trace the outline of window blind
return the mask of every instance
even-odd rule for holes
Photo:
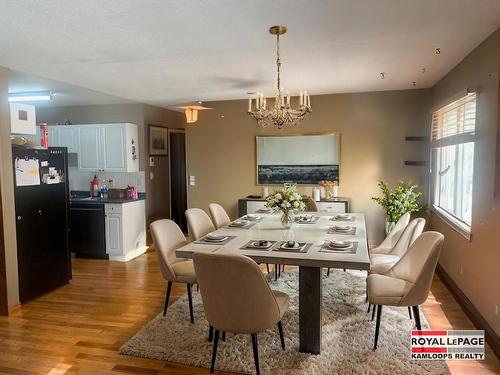
[[[475,140],[476,106],[476,93],[470,93],[465,96],[439,109],[432,113],[432,122],[431,139],[433,147],[442,147],[452,144],[472,142]]]

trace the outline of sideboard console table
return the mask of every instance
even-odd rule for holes
[[[319,212],[345,213],[348,213],[350,209],[350,202],[349,198],[338,197],[331,199],[322,199],[319,201],[315,201]],[[238,203],[239,217],[249,214],[255,213],[261,209],[265,209],[266,200],[264,198],[252,197],[247,197],[245,198],[239,199]]]

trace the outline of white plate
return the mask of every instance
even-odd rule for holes
[[[238,221],[235,221],[230,224],[230,226],[239,227],[243,227],[247,225],[248,225],[248,221],[242,220]]]
[[[333,248],[347,248],[352,246],[353,244],[353,242],[352,241],[344,240],[330,240],[328,243],[328,247]]]
[[[246,220],[255,221],[261,220],[262,218],[262,216],[259,216],[251,215],[250,214],[245,216]]]
[[[327,248],[331,250],[341,251],[345,251],[352,248],[353,246],[352,244],[346,247],[342,247],[334,246],[330,244],[326,246],[328,247]]]
[[[226,240],[228,238],[226,235],[214,234],[208,234],[205,236],[205,240],[207,241],[218,242]]]
[[[334,230],[339,231],[348,231],[352,230],[352,227],[349,225],[335,225],[333,228]]]
[[[345,214],[337,214],[335,217],[335,219],[342,220],[340,219],[347,220],[345,219],[350,219],[352,218],[351,215]]]

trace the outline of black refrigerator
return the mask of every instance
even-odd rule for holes
[[[25,302],[50,291],[69,282],[71,275],[71,262],[68,243],[68,194],[67,151],[66,147],[51,147],[47,149],[38,149],[13,146],[13,158],[17,243],[20,301]]]

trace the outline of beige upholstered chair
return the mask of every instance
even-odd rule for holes
[[[251,334],[256,371],[259,375],[257,333],[272,327],[277,324],[280,336],[282,349],[285,349],[285,345],[281,321],[283,315],[288,308],[289,297],[285,293],[271,290],[264,276],[255,262],[249,258],[241,255],[228,255],[212,253],[193,253],[193,260],[202,297],[205,314],[210,326],[210,330],[215,329],[211,367],[210,372],[213,372],[216,359],[219,331],[246,334]]]
[[[425,219],[421,218],[416,218],[409,223],[403,231],[399,239],[395,245],[385,253],[370,253],[371,265],[370,273],[384,273],[396,263],[406,252],[410,246],[421,234],[425,226]]]
[[[209,204],[209,210],[212,221],[216,228],[218,229],[231,223],[231,221],[227,213],[224,208],[220,205],[216,203],[213,203]]]
[[[185,211],[185,215],[187,220],[188,228],[188,233],[192,240],[198,240],[207,234],[215,230],[215,228],[209,216],[202,210],[198,208],[191,208]]]
[[[152,222],[150,226],[152,236],[154,243],[156,256],[158,260],[163,278],[168,281],[163,316],[166,316],[172,284],[174,282],[185,283],[187,286],[190,314],[190,322],[194,323],[191,286],[197,282],[192,260],[181,259],[176,257],[175,250],[187,243],[186,238],[176,223],[170,220],[164,219]]]
[[[380,245],[370,251],[371,254],[379,253],[384,254],[389,252],[396,244],[400,238],[404,230],[407,226],[410,220],[410,213],[405,213],[397,222],[394,227],[391,231],[386,237]]]
[[[412,307],[415,319],[417,329],[421,330],[419,310],[419,305],[423,303],[427,298],[440,253],[444,237],[441,233],[431,231],[421,234],[397,263],[383,274],[370,274],[367,279],[367,289],[369,302],[377,307],[377,314],[375,334],[374,350],[377,346],[382,308],[383,305],[390,306],[405,306]]]

